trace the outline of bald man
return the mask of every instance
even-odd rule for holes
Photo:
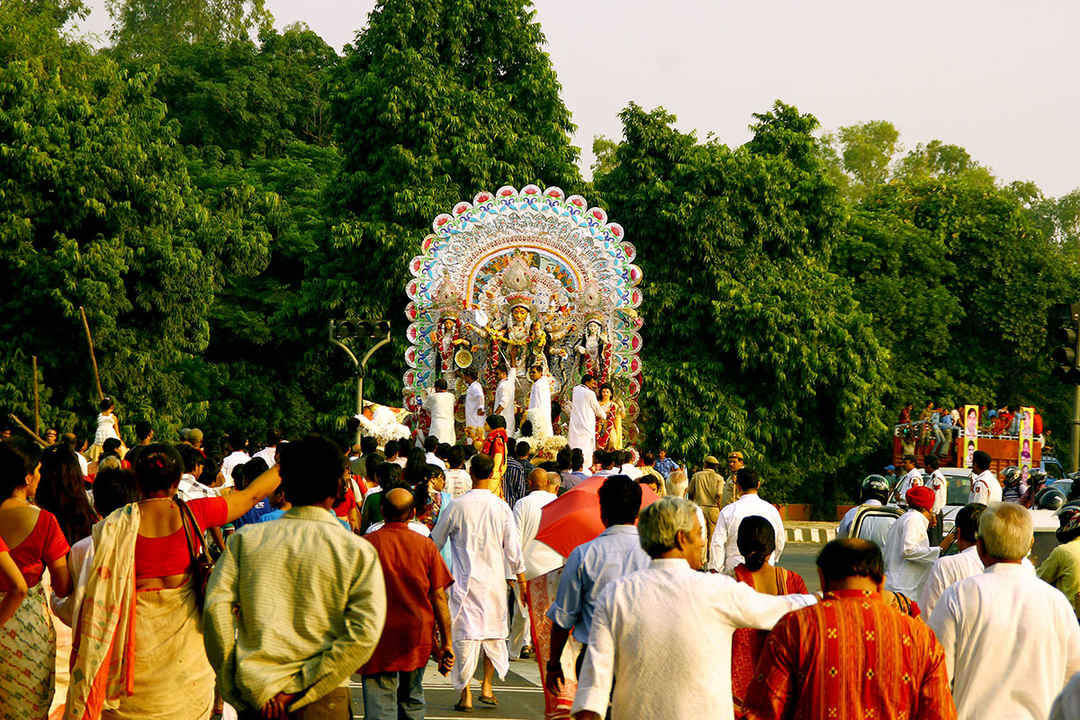
[[[538,564],[543,564],[543,552],[539,558],[533,558],[535,546],[534,540],[538,531],[542,513],[542,508],[558,497],[555,493],[561,483],[561,476],[557,473],[551,473],[541,468],[536,468],[528,475],[529,494],[517,501],[514,507],[514,517],[521,535],[521,541],[526,569],[525,577],[527,581],[547,571],[539,572]],[[529,615],[523,598],[515,587],[515,613],[511,624],[510,647],[511,657],[527,658],[532,656],[532,649],[527,639],[531,636]]]
[[[366,718],[373,720],[395,720],[399,717],[424,717],[425,703],[422,681],[425,666],[434,644],[432,626],[439,628],[441,644],[437,651],[440,672],[447,674],[455,662],[451,642],[451,624],[446,589],[454,581],[433,542],[410,528],[409,521],[415,513],[415,498],[408,489],[399,487],[386,492],[382,504],[385,526],[364,536],[376,547],[386,583],[387,615],[385,628],[373,655],[361,671]]]

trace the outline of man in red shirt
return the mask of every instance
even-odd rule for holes
[[[911,720],[955,720],[957,714],[950,690],[943,648],[926,624],[894,610],[881,599],[885,568],[879,547],[862,539],[844,538],[828,543],[816,559],[824,596],[818,604],[789,613],[778,622],[767,641],[748,692],[746,720],[853,718],[907,718]]]
[[[434,645],[434,628],[439,632],[439,671],[445,674],[453,665],[450,618],[446,590],[453,580],[434,543],[428,538],[410,529],[407,522],[415,515],[413,494],[405,488],[393,488],[385,494],[382,504],[385,525],[377,531],[363,537],[376,547],[385,579],[387,598],[387,618],[380,641],[369,661],[361,668],[365,716],[369,720],[424,720],[425,704],[422,682],[425,667]]]

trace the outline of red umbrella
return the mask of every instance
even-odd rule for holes
[[[606,478],[601,476],[594,476],[583,481],[561,496],[543,507],[539,529],[535,539],[544,543],[565,557],[577,546],[593,539],[602,533],[604,529],[600,514],[598,491]],[[642,485],[642,496],[641,509],[660,499],[649,487]]]

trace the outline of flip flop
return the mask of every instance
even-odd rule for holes
[[[488,696],[480,695],[478,700],[482,703],[493,706],[497,706],[498,702],[494,695]]]
[[[454,706],[454,710],[458,712],[472,712],[473,708],[472,706],[464,706],[460,701]]]

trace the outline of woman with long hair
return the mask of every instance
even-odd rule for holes
[[[55,516],[50,512],[32,504],[40,479],[39,450],[35,447],[17,445],[14,441],[0,443],[0,541],[6,545],[28,588],[28,594],[0,633],[0,720],[44,720],[48,715],[54,692],[56,639],[42,582],[43,573],[48,568],[54,593],[63,598],[71,592],[71,585],[66,558],[69,548]],[[0,592],[5,595],[20,590],[4,575],[0,575]]]
[[[765,517],[755,515],[744,518],[738,528],[737,545],[744,562],[735,567],[735,579],[751,586],[758,592],[771,595],[804,594],[808,592],[805,582],[797,573],[772,565],[769,561],[776,545],[774,527]],[[732,687],[735,715],[739,715],[754,673],[754,669],[768,635],[768,631],[749,629],[739,629],[734,632],[732,643]]]
[[[41,479],[36,494],[36,505],[54,514],[66,539],[73,544],[89,536],[93,525],[99,518],[91,506],[80,466],[74,451],[66,444],[49,446],[41,454]]]
[[[140,453],[134,470],[142,499],[115,511],[94,530],[94,564],[75,622],[72,679],[66,708],[68,718],[100,717],[107,720],[206,720],[213,710],[214,676],[203,647],[201,614],[192,553],[201,550],[204,530],[221,526],[243,515],[278,486],[280,479],[276,466],[225,497],[205,497],[185,503],[176,496],[184,464],[175,447],[152,443]]]

